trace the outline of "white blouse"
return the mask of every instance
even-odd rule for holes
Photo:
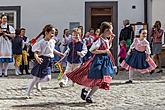
[[[15,29],[11,26],[9,24],[9,30],[11,34],[15,33]],[[1,28],[3,28],[2,31],[6,31],[7,27],[7,22],[5,25],[1,24]],[[5,28],[5,29],[4,30],[4,28]]]
[[[108,48],[106,49],[110,49],[111,48],[110,43],[108,39],[103,39],[101,36],[97,41],[93,42],[93,43],[90,49],[89,50],[90,52],[94,51],[94,50],[99,48],[101,46],[101,42],[105,42],[107,44]]]
[[[35,43],[32,47],[32,51],[35,52],[39,52],[39,55],[41,55],[53,58],[54,57],[54,53],[52,52],[56,51],[58,51],[54,49],[56,41],[53,39],[49,39],[51,40],[47,41],[43,39],[39,40],[41,41]]]

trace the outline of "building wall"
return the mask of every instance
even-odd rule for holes
[[[37,0],[40,2],[34,2],[34,0],[1,0],[0,3],[1,6],[21,6],[21,26],[27,28],[27,34],[30,38],[38,34],[41,30],[44,25],[50,23],[55,25],[60,31],[60,36],[64,28],[69,28],[69,22],[80,22],[80,24],[84,26],[85,16],[85,3],[86,1],[90,2],[95,1],[102,1],[100,0]],[[143,0],[103,0],[106,1],[118,1],[118,30],[119,32],[122,27],[122,21],[127,18],[128,20],[129,18],[132,23],[140,21],[144,22],[144,7]],[[136,9],[132,9],[132,5],[136,5]]]
[[[27,33],[25,34],[31,38],[35,36],[40,33],[44,25],[50,23],[54,25],[59,29],[59,35],[62,36],[63,29],[65,28],[69,28],[69,22],[80,22],[80,25],[85,25],[85,2],[93,2],[91,1],[97,2],[101,2],[102,0],[34,0],[0,0],[0,6],[21,6],[21,27],[25,27],[27,29]],[[123,25],[123,20],[125,19],[129,19],[131,23],[142,22],[144,22],[144,0],[103,0],[104,1],[117,1],[118,3],[118,35]],[[133,4],[134,6],[135,4],[136,8],[137,9],[132,9]]]
[[[165,9],[165,0],[152,0],[152,24],[154,24],[156,20],[160,20],[162,24],[162,28],[165,29],[165,16],[163,12]]]

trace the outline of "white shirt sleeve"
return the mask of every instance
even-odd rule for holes
[[[101,40],[100,37],[97,41],[93,42],[93,43],[90,49],[89,50],[90,52],[94,51],[94,50],[99,48],[101,44]]]
[[[39,51],[37,52],[41,52],[41,45],[40,47],[41,41],[37,42],[32,46],[32,51],[34,52]]]
[[[11,34],[14,34],[15,33],[15,29],[11,26],[9,26],[9,30]]]
[[[148,41],[146,40],[147,43],[146,48],[146,53],[150,55],[151,53],[150,45]]]
[[[66,48],[68,49],[64,52],[64,56],[67,56],[68,55],[70,51],[69,47]]]
[[[81,53],[82,55],[79,57],[84,57],[87,53],[88,51],[87,47],[85,43],[83,43],[83,45]]]

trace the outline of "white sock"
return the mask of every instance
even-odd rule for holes
[[[7,71],[9,66],[9,65],[10,64],[5,62],[4,65],[4,75],[7,75]]]
[[[129,70],[129,80],[133,81],[133,71],[131,70]]]
[[[39,82],[47,82],[51,80],[51,75],[49,75],[45,76],[42,80],[41,78]]]
[[[90,92],[89,91],[88,97],[92,97],[93,94],[97,91],[99,87],[97,86],[95,87],[93,87]]]
[[[0,63],[0,75],[2,75],[3,65],[3,63]]]
[[[30,93],[34,86],[34,85],[41,79],[34,76],[32,80],[28,86],[27,93],[28,96],[30,96]]]

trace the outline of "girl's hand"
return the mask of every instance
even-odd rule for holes
[[[80,56],[82,56],[82,53],[77,51],[77,54]]]
[[[146,61],[149,61],[149,58],[147,58]]]
[[[64,57],[64,54],[62,53],[59,54],[60,57]]]
[[[36,60],[40,65],[43,61],[43,59],[38,57],[37,56]]]
[[[104,53],[110,54],[111,53],[109,49],[104,50],[107,51]]]

